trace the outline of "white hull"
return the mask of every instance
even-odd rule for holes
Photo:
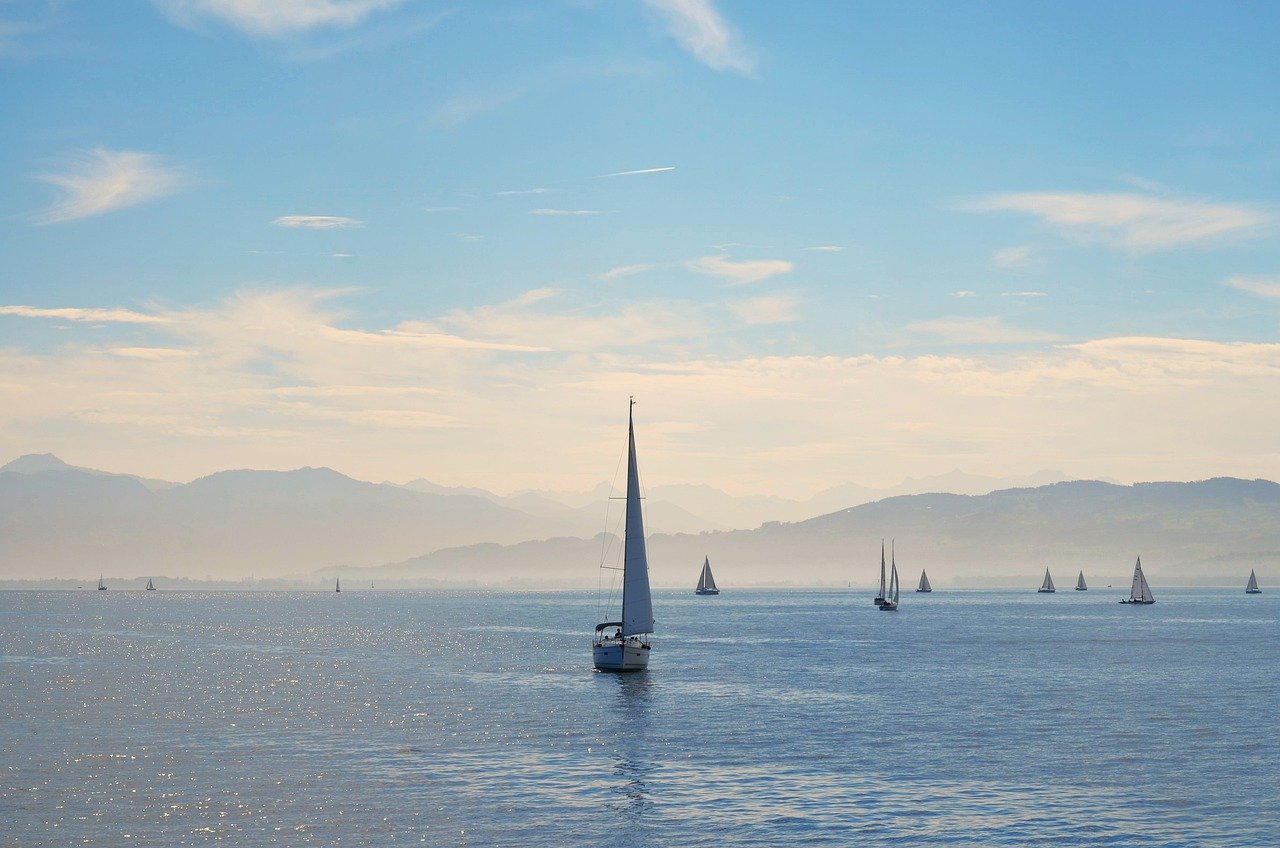
[[[648,646],[638,642],[629,641],[622,643],[615,641],[604,642],[593,645],[593,657],[595,669],[606,671],[637,671],[646,669],[651,651]]]

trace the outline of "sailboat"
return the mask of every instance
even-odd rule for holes
[[[897,611],[899,600],[899,582],[898,573],[896,569],[896,555],[891,554],[891,574],[888,593],[884,598],[879,607],[880,611]]]
[[[340,579],[335,577],[335,592],[339,593],[341,592],[340,583]]]
[[[148,578],[148,583],[146,587],[146,591],[157,591],[153,584],[152,578]]]
[[[1041,586],[1037,591],[1040,593],[1052,593],[1056,592],[1054,584],[1048,569],[1046,569],[1044,579]]]
[[[654,625],[635,446],[632,408],[634,404],[633,398],[629,405],[628,424],[628,456],[626,493],[621,620],[600,623],[596,626],[593,644],[593,660],[595,668],[604,671],[637,671],[647,668],[651,649],[646,636],[654,631]]]
[[[1251,573],[1245,589],[1246,594],[1260,594],[1261,590],[1258,586],[1255,570],[1251,570]]]
[[[1083,573],[1082,569],[1079,573],[1078,579],[1075,588],[1076,591],[1087,591],[1087,587]]]
[[[105,584],[102,576],[100,576],[97,587],[97,591],[106,591],[107,587]]]
[[[931,585],[928,579],[926,571],[922,569],[921,577],[916,592],[921,593],[930,593],[932,590]]]
[[[1132,584],[1130,598],[1120,600],[1120,604],[1128,604],[1141,605],[1154,604],[1155,600],[1142,570],[1140,558],[1138,556],[1135,568]]]
[[[882,538],[882,544],[880,568],[880,579],[879,590],[873,601],[877,606],[881,606],[884,602],[886,597],[886,569],[884,544]]]
[[[695,590],[695,594],[700,595],[718,595],[719,591],[717,587],[709,565],[709,557],[704,557],[704,565],[702,570]]]

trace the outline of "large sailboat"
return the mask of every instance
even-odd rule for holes
[[[891,575],[887,593],[879,606],[880,611],[897,611],[899,602],[900,588],[898,574],[896,567],[896,554],[891,553]]]
[[[926,571],[922,569],[922,573],[920,579],[916,592],[921,593],[930,593],[932,590]]]
[[[1078,579],[1074,589],[1077,591],[1087,591],[1087,587],[1083,573],[1082,569],[1079,573]]]
[[[1245,589],[1246,594],[1260,594],[1261,590],[1258,586],[1255,570],[1251,570],[1251,573]]]
[[[695,590],[695,594],[700,595],[718,595],[719,591],[716,585],[709,563],[709,557],[704,557],[704,564]]]
[[[594,668],[605,671],[639,671],[647,667],[651,650],[647,637],[654,631],[654,625],[635,446],[633,416],[629,407],[628,424],[628,455],[622,588],[622,612],[620,621],[607,621],[596,625],[593,646]]]
[[[1142,570],[1140,556],[1138,556],[1133,577],[1130,598],[1120,600],[1120,604],[1128,604],[1141,605],[1154,604],[1155,600]]]
[[[1041,586],[1037,591],[1040,593],[1054,593],[1056,590],[1052,578],[1048,569],[1046,568],[1044,579]]]

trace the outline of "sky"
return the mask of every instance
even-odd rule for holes
[[[879,486],[953,470],[1007,477],[1051,469],[1079,479],[1186,480],[1222,475],[1280,479],[1280,199],[1280,51],[1274,50],[1280,7],[1268,3],[798,2],[650,0],[442,3],[431,0],[0,0],[0,458],[50,451],[75,464],[183,481],[224,468],[326,466],[363,479],[481,486],[496,491],[585,489],[612,477],[624,444],[628,396],[635,396],[638,453],[647,485],[702,483],[733,493],[802,497],[846,481]]]

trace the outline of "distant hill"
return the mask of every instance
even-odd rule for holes
[[[1046,566],[1054,571],[1061,585],[1070,586],[1078,569],[1084,571],[1092,589],[1127,586],[1136,556],[1141,555],[1152,585],[1242,584],[1253,567],[1265,583],[1280,582],[1280,485],[1269,481],[1219,478],[1197,482],[1142,483],[1128,486],[1089,480],[992,492],[985,495],[926,494],[894,497],[795,523],[770,522],[755,530],[650,536],[648,550],[655,584],[693,586],[702,557],[709,554],[720,586],[778,583],[870,586],[878,577],[880,539],[895,539],[903,585],[913,589],[922,568],[927,568],[935,588],[1001,585],[1037,586]],[[487,545],[440,551],[376,569],[382,575],[478,584],[516,582],[594,585],[601,545],[598,539],[555,539],[516,546]]]
[[[119,474],[70,465],[51,453],[24,455],[0,467],[0,472],[10,472],[22,474],[35,474],[47,471],[78,471],[97,476],[107,476],[126,477],[137,481],[152,491],[159,491],[180,485],[174,482],[141,477],[129,474]]]

